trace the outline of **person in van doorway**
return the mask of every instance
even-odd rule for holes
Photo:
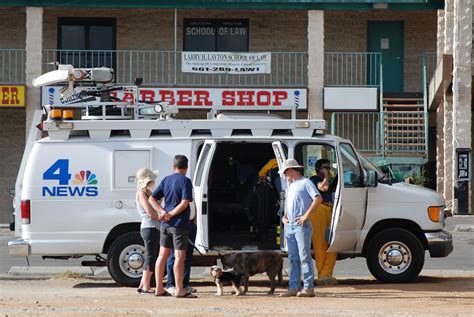
[[[337,252],[327,252],[329,245],[326,236],[326,232],[331,224],[333,201],[332,195],[334,191],[334,181],[330,184],[330,173],[331,167],[329,159],[319,159],[315,165],[316,175],[310,178],[320,193],[323,199],[322,203],[311,216],[311,221],[313,228],[312,240],[318,276],[316,281],[317,285],[336,285],[337,281],[333,276],[333,272],[337,257]]]
[[[160,250],[156,266],[156,287],[155,296],[164,296],[171,295],[164,289],[162,284],[166,263],[172,249],[174,249],[175,260],[173,270],[176,290],[174,296],[181,298],[196,298],[197,296],[186,292],[183,286],[184,274],[184,265],[188,244],[189,234],[190,202],[193,201],[191,180],[185,176],[188,168],[188,159],[183,155],[177,155],[174,157],[173,168],[174,173],[164,178],[159,185],[153,192],[149,200],[151,205],[161,213],[161,223]],[[164,208],[159,202],[164,197]]]
[[[274,187],[278,197],[281,190],[281,184],[279,175],[278,170],[278,163],[276,158],[272,158],[261,168],[258,174],[259,174],[259,179],[262,181],[266,181],[269,177],[271,185]]]
[[[158,229],[160,217],[156,210],[151,206],[148,200],[151,195],[157,176],[157,171],[154,172],[147,168],[142,168],[136,173],[137,184],[136,203],[138,212],[141,217],[140,233],[144,243],[145,251],[145,255],[142,278],[139,286],[136,292],[142,294],[153,293],[150,286],[150,282],[155,266],[156,260],[158,255],[159,241],[160,234]]]
[[[303,176],[301,170],[303,166],[299,165],[297,161],[293,159],[287,159],[284,162],[280,173],[285,175],[286,180],[290,183],[287,187],[286,206],[282,220],[285,225],[285,235],[288,251],[288,256],[290,264],[289,288],[287,292],[281,294],[280,296],[285,297],[297,296],[298,297],[314,297],[314,269],[313,260],[311,256],[311,245],[312,227],[310,219],[312,213],[318,208],[322,201],[320,194],[312,182]],[[301,274],[303,272],[303,290],[300,290]]]
[[[193,243],[189,243],[186,252],[186,258],[184,264],[184,278],[183,285],[185,289],[186,293],[194,293],[198,290],[190,286],[190,277],[192,262],[195,241],[197,232],[196,219],[196,210],[194,202],[190,202],[190,220],[188,224],[189,236],[189,241]],[[173,271],[175,260],[174,250],[171,250],[170,255],[167,261],[166,269],[167,275],[167,282],[166,291],[173,295],[176,293],[175,280],[174,276]]]

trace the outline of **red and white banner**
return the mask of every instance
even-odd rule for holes
[[[289,110],[294,108],[301,109],[307,109],[307,89],[259,89],[241,88],[237,89],[229,88],[170,88],[138,87],[138,100],[141,102],[165,102],[183,109],[196,109],[227,108],[251,110]],[[43,105],[52,104],[59,106],[67,104],[61,97],[59,91],[60,87],[58,86],[42,87],[42,101]],[[118,91],[113,93],[114,96],[125,102],[133,100],[133,94]]]
[[[193,73],[200,73],[215,74],[219,73],[238,74],[260,74],[264,73],[269,74],[271,73],[271,53],[254,53],[232,52],[182,52],[182,72]]]

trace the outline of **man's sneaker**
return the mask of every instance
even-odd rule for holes
[[[337,285],[337,279],[333,277],[321,277],[323,278],[319,278],[316,280],[316,284],[319,286],[324,286]]]
[[[167,287],[169,288],[164,288],[166,292],[173,296],[175,296],[176,291],[175,287]]]
[[[282,293],[278,296],[283,297],[296,297],[298,293],[298,291],[293,289],[289,289],[287,292],[283,293]]]
[[[297,297],[315,297],[315,294],[314,289],[304,288],[304,289],[296,294]]]
[[[190,286],[186,286],[185,289],[186,293],[190,294],[191,293],[196,293],[197,291],[198,290]]]

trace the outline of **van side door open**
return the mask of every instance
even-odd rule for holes
[[[285,191],[286,185],[285,176],[282,174],[280,174],[280,181],[282,185],[281,187],[280,198],[279,204],[280,208],[279,212],[280,216],[280,249],[283,251],[287,251],[286,247],[286,243],[284,233],[284,225],[281,219],[284,215],[285,201]],[[280,141],[272,141],[272,147],[275,154],[275,158],[277,159],[279,170],[280,171],[282,167],[283,163],[287,158],[287,156]]]
[[[208,213],[208,181],[210,168],[216,147],[216,140],[206,140],[202,148],[195,171],[193,181],[195,197],[197,226],[197,234],[195,244],[201,253],[206,253],[209,246]]]
[[[340,143],[338,147],[339,175],[337,189],[335,193],[331,226],[328,239],[330,246],[328,251],[333,252],[353,252],[365,221],[367,202],[367,188],[364,181],[364,175],[362,167],[354,150],[351,144],[347,143]]]

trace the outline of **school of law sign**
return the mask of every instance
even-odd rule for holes
[[[252,53],[230,52],[182,52],[182,72],[189,73],[200,73],[215,74],[219,73],[238,74],[267,74],[271,73],[271,53]]]

